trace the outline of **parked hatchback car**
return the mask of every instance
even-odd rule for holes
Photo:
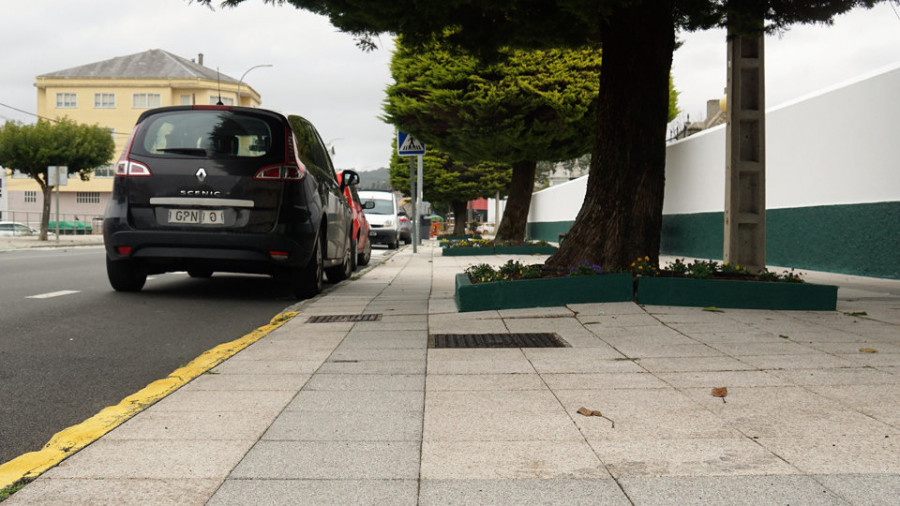
[[[326,149],[312,124],[297,115],[289,119],[279,113],[262,109],[226,106],[176,106],[148,110],[140,116],[116,168],[112,194],[103,222],[108,278],[115,291],[140,291],[148,274],[186,270],[192,277],[209,277],[216,271],[269,274],[285,281],[297,297],[309,297],[321,291],[324,272],[332,282],[350,277],[354,247],[350,212]],[[352,184],[360,178],[354,171],[343,171],[343,184]]]
[[[366,204],[370,208],[375,204],[371,202],[362,203],[357,189],[358,181],[349,185],[343,185],[345,197],[352,213],[353,223],[353,237],[355,238],[357,247],[354,266],[359,265],[365,266],[370,262],[371,256],[371,248],[372,244],[369,238],[370,230],[370,226],[365,214]],[[342,174],[338,174],[338,180],[342,183]]]
[[[399,246],[400,234],[400,216],[401,212],[398,200],[394,193],[389,191],[366,190],[359,192],[359,197],[366,206],[365,213],[370,225],[370,240],[375,244],[385,244],[391,249],[395,249]]]

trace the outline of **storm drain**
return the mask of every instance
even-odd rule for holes
[[[325,323],[348,322],[360,322],[377,321],[381,319],[382,314],[357,314],[355,315],[321,315],[311,316],[307,321],[307,323]]]
[[[510,334],[432,334],[429,338],[429,348],[532,348],[567,347],[568,345],[560,336],[554,333],[514,333]]]

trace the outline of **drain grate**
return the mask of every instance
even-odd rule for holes
[[[321,315],[311,316],[307,321],[307,323],[324,323],[347,322],[360,322],[377,321],[381,319],[382,314],[358,314],[356,315]]]
[[[554,333],[514,333],[512,334],[432,334],[429,339],[429,348],[532,348],[567,347],[568,345],[561,337]]]

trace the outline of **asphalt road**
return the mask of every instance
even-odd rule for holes
[[[270,277],[218,274],[207,280],[192,279],[182,272],[151,277],[140,293],[117,293],[111,289],[106,278],[103,248],[95,247],[65,249],[0,252],[0,465],[22,454],[40,449],[56,432],[80,422],[177,369],[210,348],[238,338],[270,322],[271,318],[297,301]],[[372,261],[376,264],[383,252],[376,250]]]

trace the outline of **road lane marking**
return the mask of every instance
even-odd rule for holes
[[[42,294],[34,295],[26,297],[32,299],[45,299],[74,294],[81,292],[77,290],[63,290],[61,291],[51,292]]]

